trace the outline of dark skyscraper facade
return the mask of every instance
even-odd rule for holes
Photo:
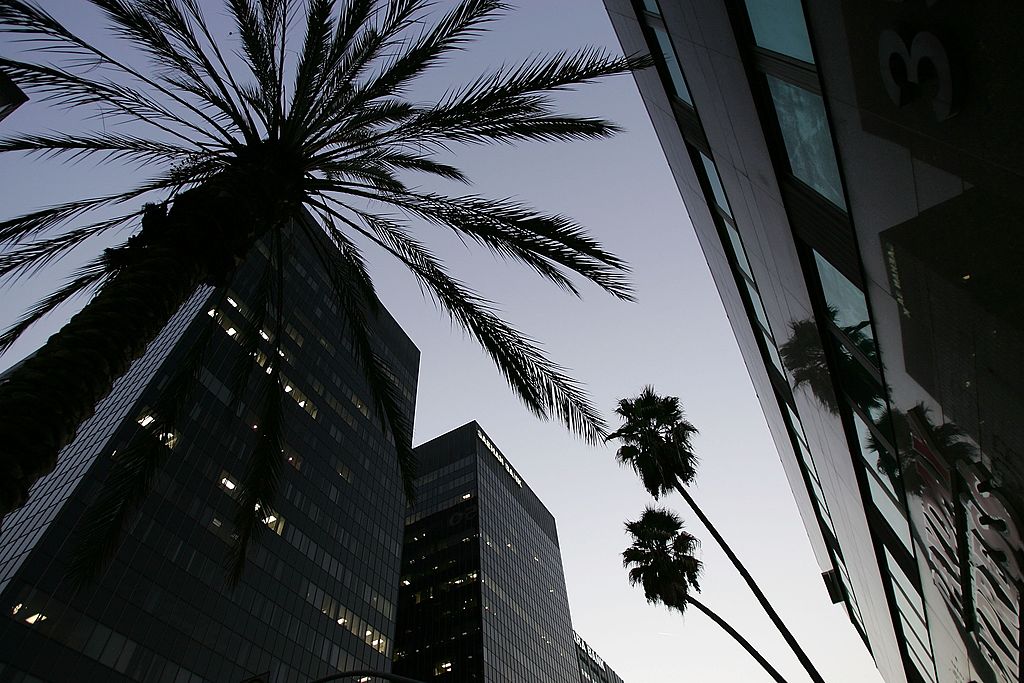
[[[271,252],[260,245],[225,290],[201,289],[174,318],[80,430],[78,437],[62,454],[56,471],[38,483],[28,504],[5,519],[0,544],[0,681],[145,681],[229,683],[260,675],[270,683],[302,683],[341,669],[390,670],[405,505],[393,445],[381,428],[330,286],[309,243],[297,233],[281,250],[286,259],[279,340],[259,314],[267,280],[261,275]],[[178,369],[201,352],[197,386],[172,430],[157,432],[162,449],[152,491],[100,580],[78,589],[68,571],[81,514],[95,498],[118,455],[151,424],[160,424]],[[233,521],[262,421],[275,414],[265,397],[274,395],[283,436],[277,506],[261,513],[266,528],[252,544],[244,574],[235,586],[228,585],[225,556],[238,537]],[[394,377],[411,424],[418,369],[418,350],[385,311],[372,324],[375,348]],[[265,393],[256,379],[268,376],[277,363],[281,387]],[[243,391],[240,377],[253,379]]]
[[[579,634],[573,632],[579,669],[579,683],[624,683],[623,679],[616,674]]]
[[[523,681],[575,683],[579,678],[567,597],[554,518],[476,422],[472,422],[417,447],[420,471],[417,481],[417,500],[407,516],[396,637],[395,672],[414,678],[450,682],[519,683]]]
[[[1021,193],[1024,149],[1017,122],[1024,103],[1017,35],[1024,29],[1024,6],[939,0],[802,2],[798,0],[604,0],[625,52],[652,52],[658,66],[636,76],[643,97],[710,267],[781,457],[831,596],[842,602],[888,683],[1008,683],[1022,680],[1021,591],[1024,584],[1024,422],[1024,310],[1024,287],[1018,274],[1024,253]]]

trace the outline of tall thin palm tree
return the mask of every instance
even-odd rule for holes
[[[622,57],[594,48],[561,52],[498,68],[422,104],[408,97],[416,79],[486,31],[506,7],[497,0],[461,0],[442,13],[431,0],[223,0],[231,37],[220,35],[201,0],[87,0],[104,19],[110,40],[91,41],[29,1],[0,0],[0,34],[7,39],[0,67],[37,101],[83,113],[84,125],[104,126],[88,132],[12,134],[0,139],[0,152],[134,165],[139,182],[92,198],[75,198],[0,222],[0,282],[26,277],[94,237],[129,228],[133,236],[99,254],[0,336],[0,351],[6,350],[29,327],[72,296],[94,295],[85,308],[43,346],[0,380],[0,517],[25,502],[32,484],[54,468],[60,450],[173,314],[202,285],[223,285],[260,244],[271,251],[266,281],[280,283],[288,230],[307,234],[329,279],[371,389],[379,420],[394,438],[408,494],[413,470],[409,425],[403,423],[385,362],[375,353],[366,321],[380,305],[362,251],[370,245],[404,264],[444,310],[485,349],[518,397],[538,416],[559,420],[589,442],[600,443],[605,424],[580,385],[513,326],[501,319],[492,303],[452,276],[427,245],[429,230],[448,229],[504,259],[521,263],[572,294],[580,295],[573,272],[621,299],[632,299],[626,265],[568,217],[540,212],[517,201],[422,191],[408,185],[409,173],[468,184],[465,174],[440,157],[457,145],[597,139],[616,133],[617,126],[600,118],[559,113],[553,96],[559,91],[650,65],[649,57]],[[257,508],[272,509],[281,457],[274,434],[265,435],[238,502],[243,530],[258,526]],[[263,315],[282,324],[281,287],[272,287]],[[123,476],[144,483],[152,468],[137,462]],[[272,358],[279,336],[270,336],[265,353]]]
[[[698,581],[703,565],[693,554],[699,543],[695,537],[683,530],[682,520],[669,510],[648,506],[637,521],[627,521],[625,526],[632,538],[631,545],[622,554],[624,567],[629,569],[628,575],[631,585],[641,585],[648,603],[660,604],[684,614],[688,605],[692,605],[710,618],[731,636],[779,683],[784,683],[784,679],[756,649],[727,622],[694,597],[692,593],[700,590]]]
[[[694,481],[698,461],[691,444],[692,437],[697,434],[697,429],[684,418],[678,397],[659,396],[652,386],[647,386],[633,399],[624,398],[619,401],[615,412],[624,421],[620,428],[606,437],[606,441],[617,440],[623,442],[616,454],[617,462],[633,469],[641,479],[644,486],[656,500],[676,490],[681,495],[728,557],[815,683],[824,683],[822,677],[751,575],[721,534],[693,498],[685,486]]]

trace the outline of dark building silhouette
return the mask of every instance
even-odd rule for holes
[[[1021,591],[1024,581],[1024,426],[1024,312],[1022,202],[1024,144],[1018,125],[1024,102],[1017,37],[1024,28],[1024,6],[939,0],[804,2],[797,0],[604,0],[625,52],[654,53],[658,66],[635,77],[702,246],[783,462],[830,595],[843,604],[888,683],[1008,683],[1022,680]]]
[[[624,683],[623,679],[617,675],[577,632],[573,632],[579,669],[579,677],[580,683]]]
[[[20,106],[26,102],[28,98],[24,92],[2,71],[0,71],[0,122]]]
[[[285,246],[284,315],[280,339],[273,339],[259,313],[265,280],[261,273],[271,251],[260,246],[226,290],[203,289],[176,315],[63,452],[55,472],[38,483],[28,504],[4,520],[0,551],[0,681],[177,681],[220,683],[257,677],[270,683],[302,683],[341,669],[390,670],[405,505],[394,450],[370,404],[366,381],[351,352],[351,340],[311,245],[297,232]],[[95,500],[117,454],[163,413],[166,395],[187,358],[202,352],[199,382],[174,430],[159,434],[164,450],[152,490],[109,567],[98,581],[77,589],[67,570],[74,551],[76,526],[88,504]],[[282,386],[270,394],[279,401],[283,438],[277,507],[261,513],[266,527],[251,548],[245,573],[233,588],[226,581],[226,553],[238,537],[232,524],[265,404],[259,380],[277,362]],[[383,310],[372,324],[375,347],[393,375],[411,425],[418,369],[418,349]]]
[[[405,535],[395,648],[394,672],[414,678],[448,683],[544,681],[548,683],[575,683],[579,677],[557,534],[554,518],[476,422],[472,422],[415,448],[420,466],[416,502],[409,510]]]

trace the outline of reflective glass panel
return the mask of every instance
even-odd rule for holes
[[[726,231],[738,264],[743,272],[753,279],[752,271],[739,235],[732,225],[726,223]]]
[[[781,375],[785,376],[785,371],[782,362],[775,345],[771,338],[762,331],[762,337],[767,348],[771,360]]]
[[[758,291],[754,287],[748,279],[744,278],[744,282],[746,286],[749,297],[751,298],[756,317],[760,325],[765,332],[770,332],[770,327],[768,322],[765,310]]]
[[[893,497],[898,499],[897,493],[888,470],[895,468],[895,461],[885,448],[874,438],[862,418],[854,411],[850,410],[857,433],[862,456],[866,463],[876,474],[881,482]]]
[[[869,318],[867,304],[864,293],[818,253],[814,251],[814,256],[825,300],[830,310],[835,312],[833,322],[854,342],[858,349],[870,357],[874,355],[873,332]]]
[[[828,200],[842,209],[846,208],[835,154],[823,103],[821,96],[768,74],[767,79],[791,169],[793,174]]]
[[[702,153],[699,153],[717,205],[728,215],[732,217],[731,211],[719,176],[714,162]]]
[[[901,509],[879,482],[873,473],[869,471],[867,478],[869,485],[871,499],[891,527],[895,534],[906,547],[907,551],[913,554],[913,547],[910,535],[908,522]]]
[[[912,604],[919,614],[924,614],[924,608],[922,598],[910,580],[887,548],[884,548],[888,569],[896,584]]]
[[[660,10],[657,3],[657,0],[644,0],[643,5],[646,10],[654,14],[660,15]]]
[[[653,25],[652,29],[656,36],[657,42],[671,79],[675,95],[679,98],[692,106],[692,99],[688,90],[683,74],[667,31],[662,27]]]
[[[805,20],[800,0],[745,0],[745,2],[756,42],[758,46],[810,63],[814,62],[809,41]]]

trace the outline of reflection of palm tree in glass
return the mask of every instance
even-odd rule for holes
[[[954,467],[957,462],[964,460],[975,460],[978,450],[969,442],[961,429],[953,423],[946,423],[936,426],[929,418],[929,409],[922,403],[907,411],[892,409],[875,423],[883,433],[891,435],[899,455],[897,459],[872,433],[864,446],[878,455],[878,468],[897,486],[903,485],[908,493],[920,493],[923,482],[917,471],[917,452],[913,446],[909,415],[914,414],[917,424],[925,431],[924,435],[949,467]]]
[[[790,338],[780,347],[780,353],[785,366],[792,376],[794,388],[806,385],[822,405],[832,414],[839,415],[839,404],[833,388],[833,377],[828,365],[816,322],[812,319],[807,319],[790,323]],[[838,372],[844,393],[868,413],[884,408],[885,404],[884,397],[878,386],[860,365],[858,360],[848,350],[840,348],[837,354]],[[865,332],[866,321],[854,326],[837,326],[844,334],[848,342],[873,363],[878,364],[878,357],[873,338]],[[837,311],[833,308],[828,308],[831,322],[836,323]]]
[[[700,541],[682,529],[683,523],[677,515],[668,510],[648,507],[638,520],[625,523],[626,529],[632,537],[632,544],[622,554],[624,567],[629,569],[629,580],[632,585],[639,585],[643,588],[647,601],[653,604],[660,604],[683,613],[688,605],[692,605],[710,618],[737,641],[769,674],[776,682],[786,683],[781,676],[753,646],[730,625],[690,594],[699,590],[698,580],[703,564],[692,555]]]

